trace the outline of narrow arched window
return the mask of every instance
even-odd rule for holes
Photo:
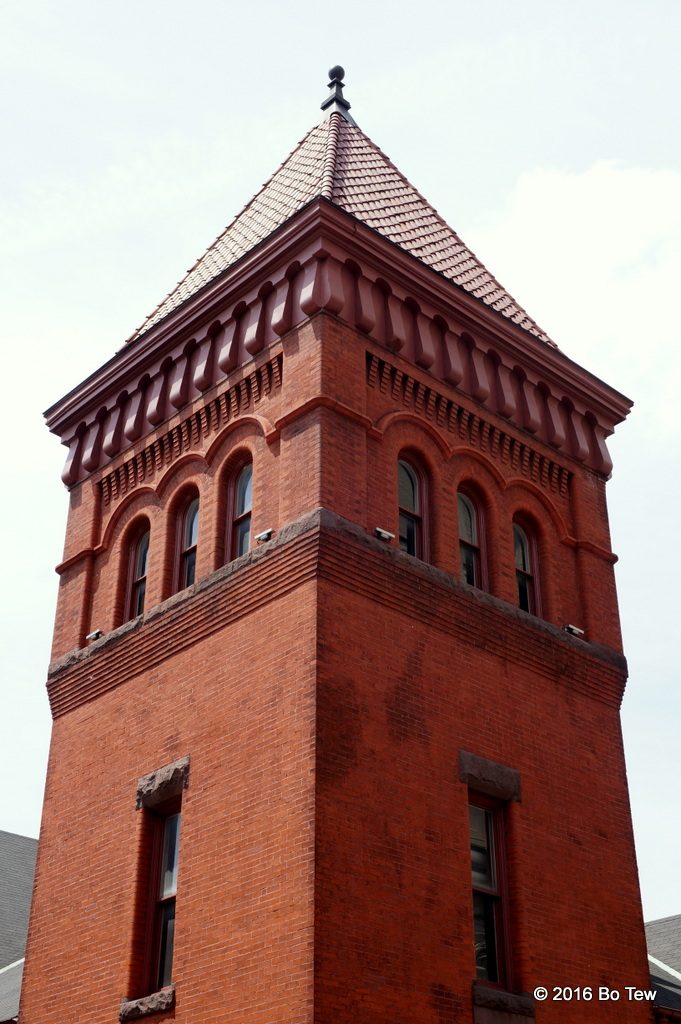
[[[231,526],[231,536],[229,544],[229,554],[232,559],[236,558],[248,551],[250,546],[252,499],[252,479],[253,475],[252,464],[249,462],[242,467],[235,479],[232,505]]]
[[[178,590],[181,590],[193,584],[195,579],[198,533],[199,500],[197,496],[189,502],[185,508],[180,520],[180,542]]]
[[[423,558],[423,529],[421,508],[423,500],[421,480],[415,469],[405,460],[399,459],[398,465],[399,538],[400,550],[419,558]]]
[[[147,576],[147,569],[150,533],[149,528],[140,534],[130,550],[130,564],[126,619],[131,619],[143,614],[145,603]]]
[[[520,608],[532,614],[537,614],[538,608],[536,569],[534,553],[535,544],[532,538],[520,524],[514,523],[513,528],[514,552],[518,602]]]
[[[461,571],[462,580],[472,586],[480,588],[483,586],[481,545],[481,519],[479,510],[470,497],[459,491],[458,498],[459,540]]]

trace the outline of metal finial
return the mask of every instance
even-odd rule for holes
[[[336,65],[329,70],[329,95],[321,105],[321,109],[325,111],[329,114],[335,111],[341,113],[349,122],[354,123],[348,112],[350,108],[350,103],[344,98],[343,93],[344,84],[343,80],[345,73],[344,69],[341,65]]]

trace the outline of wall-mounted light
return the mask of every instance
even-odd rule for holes
[[[381,540],[385,542],[389,542],[395,539],[395,534],[388,531],[377,526],[374,531],[376,537]]]
[[[273,529],[269,528],[255,535],[255,541],[259,544],[266,542],[270,540],[273,534]]]
[[[571,635],[578,637],[581,637],[585,635],[585,630],[582,629],[572,624],[566,624],[563,628],[563,630]]]
[[[95,641],[102,637],[103,633],[102,629],[96,629],[88,634],[87,634],[85,639],[89,642]]]

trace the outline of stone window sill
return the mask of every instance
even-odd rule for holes
[[[473,988],[474,1020],[475,1024],[533,1024],[535,1017],[534,999],[530,996],[525,994],[515,994],[475,981]]]
[[[156,992],[141,998],[132,1000],[122,1000],[119,1015],[119,1021],[123,1024],[128,1021],[136,1020],[153,1014],[168,1011],[174,1007],[175,999],[175,984],[163,988]]]

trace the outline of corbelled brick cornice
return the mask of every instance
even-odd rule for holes
[[[351,216],[322,199],[301,210],[268,239],[103,366],[46,412],[48,425],[70,449],[62,479],[69,486],[95,472],[189,404],[223,386],[239,368],[265,361],[269,344],[321,310],[334,315],[452,389],[462,392],[485,408],[568,456],[607,476],[612,467],[604,440],[631,409],[630,401],[554,349],[501,316]]]

